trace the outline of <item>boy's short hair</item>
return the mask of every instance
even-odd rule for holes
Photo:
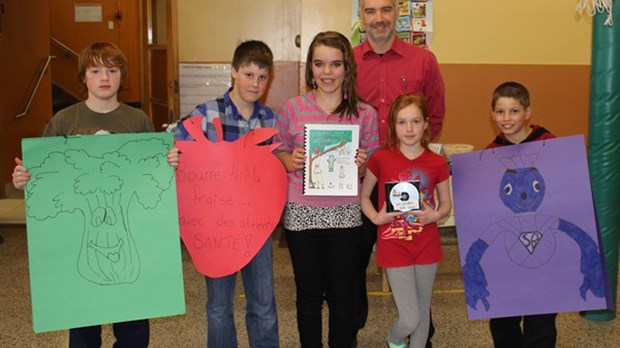
[[[115,44],[108,42],[94,42],[80,52],[78,59],[78,71],[77,78],[85,92],[87,92],[87,87],[84,81],[86,72],[89,68],[101,65],[111,68],[115,67],[119,69],[121,73],[121,78],[118,92],[122,91],[128,75],[128,65],[127,60],[123,53]]]
[[[262,69],[272,70],[273,66],[273,54],[269,47],[264,42],[256,40],[247,40],[238,45],[234,52],[232,63],[233,68],[238,71],[241,66],[249,65],[253,63]]]
[[[530,98],[529,93],[526,87],[521,84],[517,82],[509,81],[501,84],[495,89],[493,93],[491,105],[493,110],[498,99],[503,97],[512,98],[518,100],[524,107],[526,109],[530,107]]]

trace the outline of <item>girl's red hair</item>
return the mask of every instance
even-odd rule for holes
[[[429,115],[427,103],[425,97],[420,94],[406,94],[398,97],[392,105],[389,115],[388,132],[385,144],[386,148],[391,148],[399,144],[399,140],[396,134],[396,121],[399,112],[410,105],[416,105],[422,113],[425,123],[428,124],[428,119]],[[427,126],[424,131],[424,134],[421,141],[421,146],[426,149],[428,149],[428,145],[430,141],[430,127]]]

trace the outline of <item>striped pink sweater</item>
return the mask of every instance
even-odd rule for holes
[[[379,147],[377,113],[369,104],[359,103],[359,117],[349,120],[345,118],[341,119],[338,115],[327,115],[316,102],[315,93],[307,93],[287,101],[278,114],[275,126],[279,133],[273,141],[283,143],[278,147],[277,152],[292,152],[294,148],[304,147],[304,125],[308,123],[335,123],[358,124],[360,128],[360,142],[359,147],[366,149],[369,155]],[[303,196],[303,169],[295,172],[288,172],[288,201],[308,206],[327,207],[359,203],[360,199],[359,195],[351,197],[317,196]]]

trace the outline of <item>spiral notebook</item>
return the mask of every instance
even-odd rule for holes
[[[355,158],[359,144],[359,126],[348,124],[306,124],[304,132],[305,139],[304,144],[307,156],[304,172],[304,195],[315,196],[356,196],[358,192],[359,176]]]

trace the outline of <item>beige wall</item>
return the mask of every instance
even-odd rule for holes
[[[184,0],[178,2],[178,37],[179,60],[183,62],[201,61],[206,62],[227,62],[231,60],[234,49],[240,42],[250,39],[262,40],[273,50],[275,61],[297,61],[299,56],[299,49],[294,46],[294,38],[300,31],[299,12],[299,0],[263,0],[259,1],[239,0],[214,1],[194,0]]]
[[[305,61],[309,45],[316,34],[323,31],[337,31],[349,36],[351,28],[352,12],[352,0],[301,0],[301,30],[302,46],[301,61]]]
[[[480,0],[473,2],[454,0],[435,0],[433,50],[441,63],[560,64],[590,64],[591,22],[588,17],[578,16],[575,11],[576,1],[556,0],[528,0],[512,1]],[[304,60],[307,48],[313,36],[320,31],[335,30],[348,33],[350,29],[352,0],[264,0],[260,1],[238,0],[218,1],[184,0],[179,2],[179,55],[181,61],[228,61],[237,43],[243,40],[252,38],[266,41],[274,51],[277,60]],[[302,35],[301,52],[291,51],[290,44],[298,32]]]
[[[591,33],[591,19],[586,16],[578,16],[575,9],[577,1],[555,0],[528,0],[512,1],[480,0],[473,2],[454,0],[435,0],[433,50],[441,63],[545,64],[590,64]]]

